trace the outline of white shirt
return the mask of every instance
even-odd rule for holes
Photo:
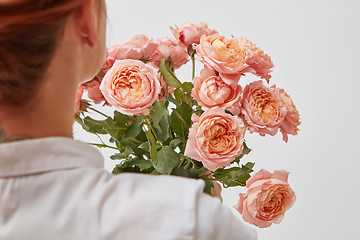
[[[237,239],[241,240],[256,239],[256,234],[254,230],[247,227],[225,207],[221,203],[219,199],[210,196],[202,192],[204,185],[203,181],[171,176],[154,176],[139,174],[124,173],[115,176],[103,170],[103,159],[98,150],[87,144],[67,138],[54,137],[51,138],[28,140],[0,144],[0,240],[20,240],[24,239],[45,240],[78,240],[105,239],[168,240],[172,239],[185,240]]]

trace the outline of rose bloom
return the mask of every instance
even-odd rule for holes
[[[100,87],[100,82],[96,81],[97,80],[93,80],[83,84],[82,85],[86,91],[87,89],[88,94],[88,98],[94,101],[95,104],[98,104],[106,100],[101,91],[99,87]]]
[[[137,35],[131,39],[125,42],[117,44],[113,46],[108,49],[108,58],[118,60],[130,59],[139,60],[148,60],[149,58],[153,53],[157,46],[157,44],[153,39],[146,36],[147,35],[140,34],[138,35]]]
[[[149,58],[153,53],[157,46],[157,43],[152,39],[143,34],[139,34],[131,39],[125,42],[116,44],[111,47],[107,49],[107,56],[102,68],[105,74],[113,65],[116,60],[123,60],[127,59],[140,60],[149,60]]]
[[[228,39],[223,36],[217,35],[212,35],[210,36],[205,36],[201,37],[200,44],[196,48],[197,57],[199,61],[203,62],[205,66],[218,72],[220,76],[225,82],[235,88],[242,74],[250,71],[248,61],[252,56],[251,50],[236,39]]]
[[[291,98],[283,89],[279,89],[280,95],[281,93],[281,98],[285,106],[286,106],[287,112],[283,121],[280,126],[280,131],[281,131],[283,135],[283,139],[286,143],[288,140],[288,134],[294,135],[298,135],[297,134],[299,130],[298,127],[300,124],[300,116]]]
[[[154,64],[154,66],[159,67],[162,58],[166,59],[165,60],[169,57],[171,58],[172,66],[175,70],[179,68],[186,63],[187,63],[189,56],[186,47],[185,47],[178,42],[168,37],[164,37],[157,40],[158,46],[151,57],[150,63]]]
[[[272,173],[262,169],[246,181],[247,192],[244,194],[239,194],[240,198],[238,202],[234,207],[243,217],[244,221],[262,228],[268,227],[273,223],[277,224],[281,222],[286,211],[290,209],[296,200],[295,192],[293,191],[288,183],[288,178],[289,172],[282,170],[276,170]]]
[[[248,63],[253,74],[267,80],[268,84],[271,77],[270,72],[271,72],[274,65],[269,55],[265,54],[263,50],[247,39],[239,36],[238,41],[240,42],[244,45],[248,47],[252,53],[252,57],[248,59]]]
[[[102,68],[101,69],[105,74],[113,65],[116,60],[116,59],[108,55],[108,53],[107,51],[107,56],[104,63],[103,64]]]
[[[241,102],[241,111],[243,116],[249,127],[250,132],[256,132],[263,136],[266,134],[275,135],[279,129],[279,127],[283,120],[287,112],[286,107],[283,103],[281,97],[279,90],[275,86],[269,87],[264,86],[263,81],[255,81],[246,86],[243,91]]]
[[[197,115],[193,114],[192,118],[193,124],[189,131],[188,141],[187,142],[184,155],[196,160],[201,161],[206,168],[212,171],[225,166],[229,166],[232,161],[239,155],[242,153],[245,130],[245,126],[242,119],[227,113],[218,107],[216,107],[205,111],[199,118]]]
[[[80,110],[81,102],[82,98],[81,100],[84,91],[84,87],[81,85],[80,84],[77,88],[75,96],[74,111],[75,114],[78,114]]]
[[[181,43],[187,46],[194,44],[192,43],[199,44],[200,40],[201,36],[207,36],[215,34],[217,34],[217,30],[212,30],[208,28],[207,24],[202,22],[198,24],[194,24],[190,22],[182,23],[179,27],[175,25],[175,28],[170,27],[172,33],[175,38]]]
[[[237,84],[236,88],[233,88],[222,80],[221,77],[216,75],[214,71],[209,69],[205,67],[200,73],[200,76],[195,78],[193,82],[194,87],[191,94],[193,98],[197,100],[198,104],[202,107],[203,110],[206,110],[216,106],[220,107],[221,109],[228,110],[235,115],[238,115],[240,112],[240,102],[242,90],[241,86]]]
[[[119,112],[132,116],[133,115],[149,114],[149,106],[151,106],[158,97],[161,90],[160,82],[157,76],[157,71],[152,67],[138,60],[117,60],[112,67],[106,74],[100,86],[100,89],[107,101],[112,105],[116,107]]]

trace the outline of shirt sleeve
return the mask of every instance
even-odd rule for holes
[[[237,217],[233,214],[229,208],[223,205],[219,199],[215,198],[203,193],[200,193],[198,198],[196,210],[197,214],[195,231],[196,237],[195,239],[202,240],[257,240],[257,235],[255,230],[247,226]]]

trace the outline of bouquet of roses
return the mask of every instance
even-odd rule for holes
[[[244,220],[260,227],[267,227],[282,220],[285,212],[291,207],[295,200],[295,194],[287,182],[289,172],[280,169],[272,173],[262,170],[252,176],[254,162],[243,162],[243,157],[251,152],[244,140],[246,132],[274,136],[279,130],[282,134],[284,141],[288,141],[288,135],[296,135],[300,124],[298,111],[289,95],[282,89],[266,85],[270,81],[273,64],[271,58],[252,42],[245,38],[227,38],[208,28],[206,24],[186,23],[171,29],[174,38],[165,37],[155,40],[144,35],[138,35],[126,42],[118,44],[108,49],[108,56],[103,68],[95,78],[79,87],[76,120],[85,130],[98,136],[101,142],[93,145],[100,147],[107,147],[118,150],[110,159],[119,160],[119,164],[114,168],[113,173],[134,172],[148,174],[166,174],[201,179],[206,182],[204,192],[211,193],[219,182],[224,188],[242,186],[247,188],[247,192],[241,195],[235,208],[242,214]],[[193,68],[191,82],[180,81],[175,74],[176,70],[187,63],[191,59]],[[108,116],[97,109],[93,108],[92,103],[112,106],[116,109],[112,116]],[[267,81],[258,80],[243,87],[238,83],[246,74],[252,74]],[[202,62],[204,66],[199,75],[195,77],[195,60]],[[91,101],[81,99],[84,89]],[[93,112],[104,118],[98,120],[90,116]],[[108,136],[109,144],[103,141],[104,136]]]

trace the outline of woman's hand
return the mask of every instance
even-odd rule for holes
[[[221,201],[222,202],[223,202],[222,195],[221,197],[222,188],[220,184],[216,181],[212,181],[213,185],[213,188],[211,188],[211,196],[216,197],[218,197]]]

